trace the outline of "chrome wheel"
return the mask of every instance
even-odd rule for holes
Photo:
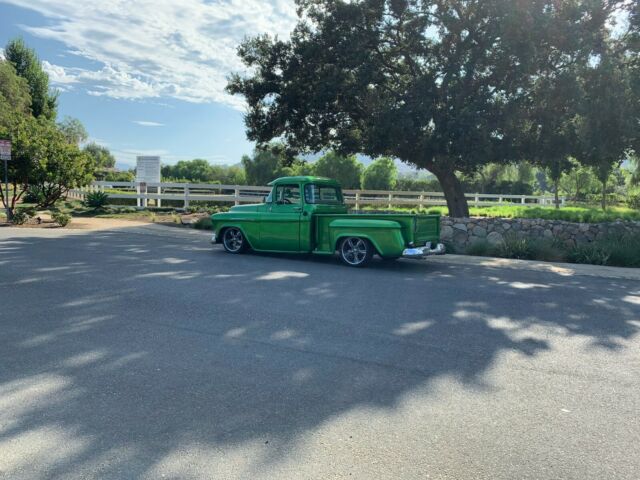
[[[350,266],[363,266],[370,260],[373,254],[373,249],[368,240],[356,237],[347,237],[342,242],[339,251],[341,260],[346,264]]]
[[[242,233],[239,229],[235,228],[229,228],[224,231],[223,240],[223,245],[226,251],[233,253],[240,253],[244,249],[245,245],[245,241],[244,237]]]

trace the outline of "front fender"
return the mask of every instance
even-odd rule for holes
[[[250,218],[238,218],[238,215],[230,215],[227,213],[219,213],[211,216],[212,222],[212,228],[215,233],[216,231],[216,243],[222,243],[222,236],[218,233],[226,228],[233,227],[238,228],[244,236],[252,249],[257,241],[259,234],[259,223]]]
[[[372,243],[379,255],[383,257],[400,257],[405,247],[405,242],[401,230],[401,226],[398,222],[386,220],[360,219],[352,219],[341,219],[333,220],[329,225],[329,231],[331,240],[334,250],[336,250],[341,239],[348,237],[358,237],[367,239]]]

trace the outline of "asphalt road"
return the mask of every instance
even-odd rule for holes
[[[640,286],[638,281],[440,263],[401,261],[391,265],[380,262],[365,270],[349,269],[328,258],[263,255],[232,256],[208,244],[205,237],[176,230],[163,234],[133,230],[71,234],[63,232],[0,228],[0,478],[13,479],[397,479],[638,479],[640,472]]]

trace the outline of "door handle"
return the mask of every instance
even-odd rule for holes
[[[302,208],[300,207],[294,207],[293,210],[295,212],[301,212],[302,210]]]

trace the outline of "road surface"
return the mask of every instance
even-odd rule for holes
[[[640,281],[457,264],[446,261],[374,263],[370,269],[350,269],[329,258],[264,255],[232,256],[209,244],[200,232],[135,228],[93,232],[0,228],[0,478],[12,479],[493,479],[638,479],[640,471]]]

